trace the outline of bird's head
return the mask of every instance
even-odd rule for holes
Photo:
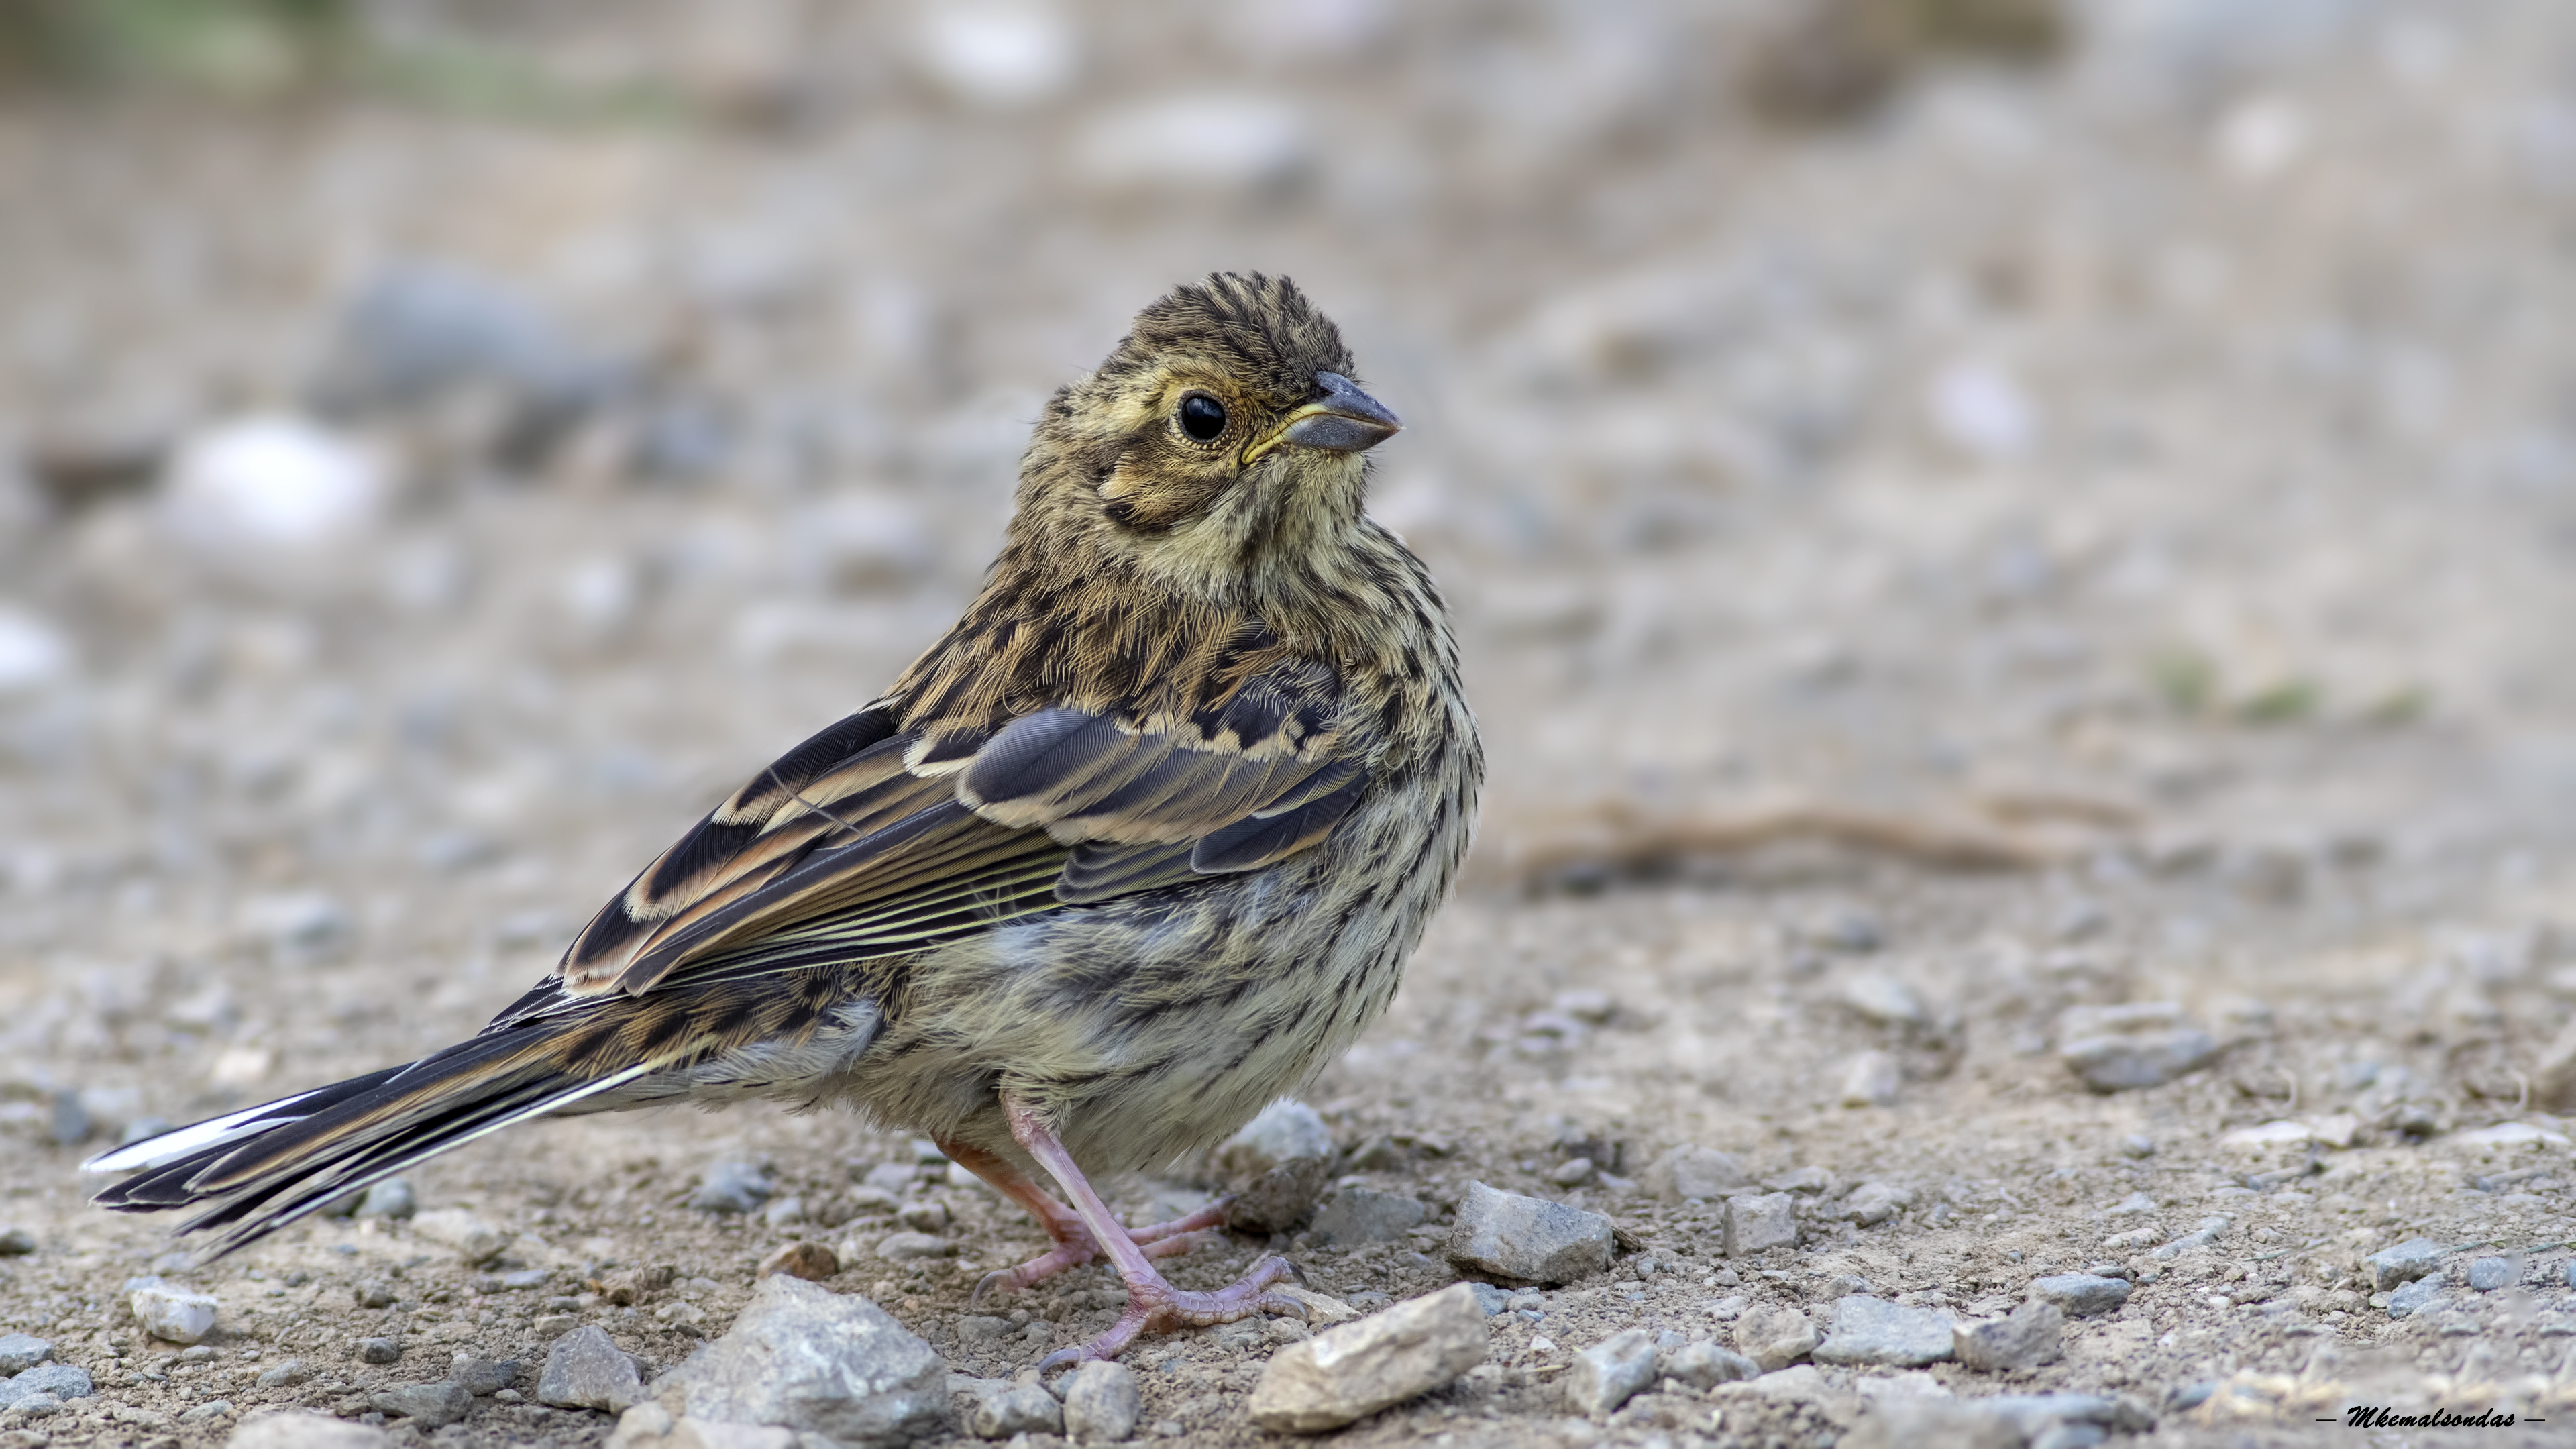
[[[1354,382],[1352,358],[1336,327],[1286,278],[1219,273],[1149,304],[1098,370],[1054,396],[1023,464],[1018,531],[1037,530],[1036,542],[1073,547],[1099,561],[1123,563],[1174,588],[1198,594],[1273,571],[1319,567],[1363,520],[1364,451],[1398,431],[1399,419]]]

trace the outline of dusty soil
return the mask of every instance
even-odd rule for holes
[[[2169,1444],[2327,1437],[2349,1403],[2490,1405],[2576,1420],[2576,1166],[2541,1063],[2576,1002],[2575,388],[2576,16],[2553,4],[2227,6],[2099,2],[2044,71],[1933,70],[1872,119],[1814,132],[1754,121],[1725,62],[1751,33],[1738,13],[1324,6],[1295,38],[1212,13],[1087,15],[1061,87],[1007,105],[904,55],[897,17],[714,6],[501,34],[575,83],[641,81],[690,103],[628,117],[383,99],[14,98],[0,119],[0,595],[21,654],[0,695],[0,1210],[35,1250],[0,1258],[0,1326],[47,1336],[100,1392],[6,1443],[211,1442],[267,1402],[361,1411],[368,1389],[441,1377],[455,1352],[536,1360],[568,1314],[664,1366],[730,1320],[762,1255],[792,1237],[864,1247],[895,1226],[854,1188],[910,1145],[836,1117],[683,1113],[539,1124],[415,1172],[422,1209],[471,1209],[513,1240],[480,1267],[402,1223],[318,1222],[181,1278],[223,1302],[211,1360],[144,1338],[118,1288],[172,1248],[155,1222],[86,1211],[76,1161],[142,1119],[181,1121],[409,1057],[461,1036],[537,977],[599,900],[745,771],[869,695],[954,612],[993,544],[1035,403],[1168,282],[1220,265],[1289,271],[1345,323],[1371,385],[1413,423],[1384,453],[1379,502],[1453,590],[1495,775],[1472,885],[1435,926],[1389,1019],[1309,1091],[1346,1149],[1391,1140],[1344,1179],[1450,1206],[1471,1179],[1609,1211],[1629,1243],[1612,1272],[1492,1320],[1498,1370],[1361,1424],[1348,1443],[1830,1443],[1874,1370],[1835,1371],[1814,1403],[1654,1391],[1603,1424],[1567,1419],[1552,1381],[1569,1353],[1630,1325],[1726,1340],[1718,1299],[1816,1306],[1853,1290],[1984,1315],[2048,1272],[2116,1262],[2139,1281],[2117,1314],[2071,1324],[2063,1362],[2002,1376],[1928,1369],[1953,1394],[2074,1390],[2131,1396]],[[512,444],[505,383],[339,421],[394,460],[383,505],[307,548],[210,538],[123,460],[309,395],[348,297],[388,266],[424,259],[500,279],[641,380],[543,447]],[[1021,1216],[931,1170],[910,1192],[949,1211],[958,1259],[898,1268],[857,1251],[832,1287],[872,1294],[967,1372],[1004,1373],[1105,1323],[1097,1268],[1022,1303],[1034,1331],[961,1344],[966,1287],[1038,1242]],[[1708,1210],[1621,1185],[1685,1142],[1805,1179],[1801,1244],[1727,1262]],[[2068,1007],[2170,1001],[2224,1049],[2164,1086],[2097,1095],[2058,1057]],[[1147,1422],[1232,1444],[1271,1337],[1234,1331],[1141,1344]],[[2358,1259],[2414,1236],[2516,1260],[2517,1284],[2404,1320],[2373,1304]],[[1352,1252],[1283,1243],[1323,1292],[1412,1294],[1454,1279],[1432,1235]],[[438,1442],[597,1443],[606,1418],[487,1399]],[[711,1162],[761,1159],[806,1221],[700,1214],[682,1203]],[[1264,99],[1222,146],[1139,105],[1216,86]],[[1891,1102],[1844,1106],[1849,1062],[1875,1049],[1902,1067]],[[1912,1206],[1865,1228],[1834,1209],[1862,1181],[1910,1189]],[[675,1285],[621,1307],[586,1284],[661,1264]],[[1213,1285],[1267,1245],[1245,1238],[1173,1269]],[[1182,1172],[1119,1198],[1157,1216],[1196,1192]],[[2280,1120],[2322,1135],[2245,1149],[2223,1135]],[[2230,1224],[2207,1248],[2152,1255],[2214,1213]],[[1570,1188],[1551,1174],[1578,1153],[1614,1175]],[[254,1384],[287,1357],[318,1371],[299,1387]]]

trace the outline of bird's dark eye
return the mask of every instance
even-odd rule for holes
[[[1227,416],[1224,407],[1214,398],[1202,393],[1193,393],[1182,400],[1178,410],[1178,421],[1185,434],[1195,441],[1211,442],[1225,431]]]

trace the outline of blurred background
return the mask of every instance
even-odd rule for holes
[[[2236,909],[2339,911],[2363,862],[2380,906],[2564,849],[2576,798],[2576,11],[2550,0],[1460,0],[1189,4],[236,0],[6,0],[0,7],[0,1076],[4,1107],[68,1141],[448,1040],[541,973],[588,912],[695,814],[786,745],[868,699],[966,600],[1000,535],[1025,434],[1047,392],[1102,356],[1145,300],[1213,268],[1288,272],[1342,323],[1369,385],[1412,425],[1381,453],[1373,508],[1429,559],[1457,607],[1495,771],[1480,890],[1593,889],[1626,874],[1792,871],[1815,848],[1959,867],[2201,873],[2225,886],[2170,931],[2222,931]]]

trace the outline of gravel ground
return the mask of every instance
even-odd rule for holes
[[[0,837],[0,1326],[41,1336],[99,1387],[50,1417],[0,1413],[0,1446],[216,1442],[263,1404],[364,1415],[376,1390],[444,1378],[458,1353],[532,1366],[457,1425],[397,1442],[597,1444],[611,1420],[533,1402],[547,1344],[585,1322],[658,1368],[723,1330],[780,1244],[847,1246],[833,1290],[869,1294],[967,1374],[1005,1375],[1108,1321],[1098,1268],[959,1329],[976,1274],[1034,1251],[1026,1218],[850,1120],[746,1110],[539,1123],[412,1173],[421,1217],[317,1221],[205,1269],[169,1259],[159,1223],[86,1211],[77,1160],[123,1134],[339,1078],[453,1041],[539,976],[596,903],[749,768],[866,697],[953,615],[994,544],[1034,407],[1169,282],[1218,266],[1288,271],[1345,324],[1371,386],[1413,424],[1384,454],[1378,503],[1453,591],[1495,776],[1470,888],[1436,924],[1389,1019],[1307,1093],[1337,1139],[1337,1181],[1426,1203],[1420,1231],[1355,1249],[1282,1236],[1313,1287],[1365,1307],[1456,1281],[1443,1249],[1471,1181],[1607,1212],[1621,1232],[1610,1271],[1522,1296],[1493,1318],[1490,1366],[1345,1432],[1351,1444],[1828,1444],[1889,1395],[2122,1395],[2161,1444],[2350,1441],[2348,1405],[2507,1407],[2527,1422],[2462,1442],[2544,1442],[2576,1409],[2575,1076],[2551,1052],[2576,1003],[2576,330],[2576,16],[2553,4],[2090,2],[2051,66],[1930,68],[1874,115],[1818,131],[1759,120],[1745,75],[1771,9],[1339,4],[1285,27],[1265,10],[1116,8],[961,39],[864,6],[386,11],[435,40],[454,24],[536,67],[534,98],[15,96],[0,111]],[[2088,1267],[2131,1283],[2122,1307],[2066,1323],[2063,1358],[2031,1368],[1828,1366],[1755,1388],[1660,1385],[1597,1420],[1568,1410],[1570,1356],[1627,1327],[1732,1345],[1745,1315],[1866,1295],[1977,1320]],[[1149,1339],[1134,1351],[1148,1435],[1252,1443],[1244,1405],[1285,1325]],[[1695,1143],[1794,1199],[1797,1243],[1727,1258],[1721,1204],[1657,1197],[1648,1164]],[[120,1286],[151,1271],[219,1301],[203,1351],[148,1338]],[[2397,1318],[2365,1258],[2419,1237],[2442,1249],[2441,1297]],[[688,1206],[714,1165],[761,1163],[771,1194],[748,1214]],[[1245,1236],[1173,1266],[1185,1287],[1218,1284],[1271,1244]],[[1204,1195],[1189,1164],[1114,1199],[1159,1217]],[[956,1255],[889,1263],[874,1244],[925,1227]]]

